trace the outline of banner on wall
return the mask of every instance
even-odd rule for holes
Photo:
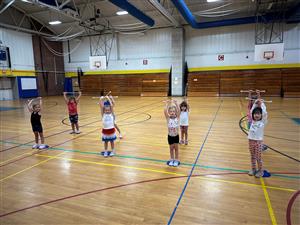
[[[90,70],[106,70],[106,57],[105,55],[103,56],[90,56],[89,59],[90,66]]]

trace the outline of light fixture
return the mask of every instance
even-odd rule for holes
[[[221,0],[207,0],[207,2],[216,2]]]
[[[52,25],[57,25],[62,23],[62,22],[57,20],[55,21],[50,21],[49,24]]]
[[[26,0],[21,0],[22,2],[31,3],[33,2]]]
[[[129,13],[126,11],[119,11],[115,13],[118,15],[125,15]]]

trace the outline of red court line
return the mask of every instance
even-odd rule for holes
[[[81,137],[89,134],[96,131],[97,130],[101,128],[98,128],[86,133],[79,136],[68,140],[58,144],[53,145],[50,147],[55,147],[61,145],[65,143]],[[39,153],[37,152],[34,153],[30,155],[26,156],[25,156],[15,160],[2,165],[0,165],[0,168],[10,164],[21,160],[29,157],[33,155]],[[142,108],[143,108],[149,105],[150,104],[148,104],[133,110],[129,110],[119,114],[120,115],[125,114],[132,111]],[[17,146],[15,146],[11,148],[10,149],[15,148],[26,144],[31,143],[29,142],[27,143],[21,144]],[[91,124],[95,122],[96,122],[100,121],[98,120],[91,123],[86,124],[80,127],[83,127]],[[57,134],[54,134],[46,137],[45,138],[56,135]],[[9,150],[9,149],[5,149],[1,151],[0,152],[4,151]],[[126,118],[124,119],[127,119],[133,117],[131,116]],[[56,133],[59,134],[67,131],[63,131],[63,132]]]
[[[174,179],[185,178],[189,176],[187,175],[183,176],[177,176],[161,178],[146,180],[135,182],[124,184],[94,190],[81,193],[64,197],[56,199],[41,203],[30,206],[13,211],[6,213],[0,215],[0,218],[23,211],[30,209],[35,208],[57,202],[73,198],[90,194],[103,191],[120,188],[123,187],[140,184],[153,182],[167,180]],[[220,173],[208,174],[196,175],[192,175],[192,177],[206,176],[213,175],[229,175],[246,174],[244,173],[234,173],[231,172],[227,173]]]
[[[287,207],[286,216],[287,225],[292,225],[291,220],[291,212],[293,204],[300,193],[300,190],[299,190],[295,193],[294,194],[291,199],[290,199]]]
[[[0,152],[2,152],[10,150],[21,146],[24,145],[28,144],[34,141],[33,139],[32,141],[28,141],[30,142],[23,143],[19,145],[11,147],[6,149],[0,150]],[[141,106],[141,107],[126,111],[117,115],[117,116],[125,114],[129,112],[143,108],[154,104],[150,104],[148,103],[147,105]],[[43,138],[47,138],[63,133],[67,132],[70,130],[66,130],[56,133],[53,134],[45,137]],[[94,123],[100,121],[99,119],[97,120],[96,120],[90,123],[80,126],[80,127],[84,127]],[[155,102],[157,102],[156,100]],[[159,103],[161,103],[160,101]]]
[[[0,164],[0,168],[16,162],[29,157],[41,152],[43,152],[43,150],[36,150],[38,151],[31,154],[20,158],[9,162],[5,164],[1,165]],[[79,138],[87,135],[91,133],[96,131],[97,130],[101,128],[96,128],[98,129],[95,129],[89,132],[83,134],[79,136],[75,137],[71,139],[69,139],[65,141],[58,144],[53,145],[50,147],[55,147],[63,144],[68,142]],[[46,148],[45,150],[47,150]]]

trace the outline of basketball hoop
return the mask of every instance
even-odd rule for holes
[[[264,53],[263,58],[267,60],[269,60],[273,58],[274,58],[274,54],[275,56],[274,51],[264,51]]]

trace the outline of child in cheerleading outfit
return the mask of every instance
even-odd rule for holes
[[[78,105],[80,97],[81,97],[81,93],[80,91],[78,97],[74,98],[76,97],[72,96],[68,98],[67,96],[67,92],[64,92],[64,98],[66,103],[68,107],[69,118],[72,128],[72,132],[71,130],[70,134],[74,134],[74,133],[78,134],[82,133],[79,131],[78,118],[77,105]],[[76,131],[75,129],[76,126]]]
[[[175,101],[167,101],[164,111],[165,116],[167,121],[168,131],[168,141],[170,152],[170,161],[168,161],[168,165],[171,166],[177,167],[180,163],[179,158],[179,145],[178,147],[179,141],[179,126],[180,110],[177,101],[173,100]]]
[[[181,137],[180,144],[184,144],[187,145],[188,143],[188,135],[189,117],[189,106],[186,100],[184,100],[180,105],[180,123]]]
[[[44,139],[43,130],[41,122],[42,101],[42,100],[41,96],[40,98],[39,96],[39,101],[38,103],[34,103],[32,102],[36,99],[28,100],[27,107],[30,113],[31,111],[31,122],[32,128],[35,138],[35,144],[31,147],[34,149],[43,149],[47,148],[47,145],[44,144]],[[41,140],[41,145],[39,145],[39,136]]]
[[[102,118],[103,127],[102,128],[102,140],[104,143],[104,154],[103,152],[104,157],[113,156],[115,155],[114,142],[115,141],[117,137],[116,138],[115,125],[114,127],[115,121],[114,116],[113,105],[109,97],[105,96],[107,97],[101,97],[100,100],[100,106]],[[108,151],[108,142],[110,142],[111,146],[111,151],[112,152]]]
[[[121,133],[121,131],[117,124],[116,123],[116,118],[115,114],[113,114],[114,116],[114,125],[119,134],[119,138],[122,139],[123,137]],[[107,96],[109,97],[110,101],[111,102],[113,107],[115,107],[115,103],[114,99],[112,95]]]
[[[251,156],[251,169],[248,174],[249,175],[251,176],[255,175],[255,177],[260,177],[264,175],[262,157],[261,155],[262,147],[264,132],[264,128],[267,122],[267,114],[266,107],[262,100],[261,99],[257,99],[254,103],[252,107],[250,112],[252,117],[252,122],[249,131],[248,135],[249,143],[249,148]],[[258,167],[258,170],[256,170],[256,163]]]

